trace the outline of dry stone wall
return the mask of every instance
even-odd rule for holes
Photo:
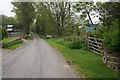
[[[103,62],[106,64],[108,64],[106,65],[116,70],[120,71],[120,65],[119,67],[120,63],[120,58],[118,56],[114,56],[107,53],[107,51],[106,53],[104,48],[103,45],[104,47],[103,40],[103,39],[92,37],[88,37],[87,40],[87,49],[100,55],[103,57]],[[111,52],[111,54],[112,54],[112,53]]]
[[[108,64],[106,65],[116,70],[120,71],[120,65],[119,67],[120,63],[120,58],[119,57],[115,57],[109,54],[104,54],[103,58],[103,62],[106,64]]]

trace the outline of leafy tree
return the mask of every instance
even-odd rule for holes
[[[15,23],[15,18],[13,17],[9,17],[4,15],[0,15],[1,21],[0,25],[4,26],[12,24],[13,26]]]
[[[12,2],[12,3],[14,6],[13,12],[15,12],[17,16],[17,19],[20,21],[18,22],[22,24],[24,33],[29,34],[30,32],[30,26],[33,21],[34,21],[35,13],[34,14],[35,10],[34,3],[30,2]]]
[[[116,19],[120,20],[120,12],[119,14],[120,8],[119,9],[120,5],[120,2],[104,2],[106,3],[97,2],[96,5],[96,12],[97,10],[99,14],[99,18],[103,25],[105,26],[109,26],[113,23],[110,23],[116,20]]]
[[[116,53],[120,52],[120,45],[119,47],[120,43],[119,39],[120,41],[119,36],[119,27],[120,25],[118,21],[119,20],[115,21],[114,21],[110,27],[110,29],[108,31],[104,33],[105,39],[104,41],[105,47],[107,50],[107,51],[114,52],[118,52]]]
[[[36,22],[36,31],[41,33],[42,34],[51,34],[56,37],[60,37],[64,35],[66,27],[65,29],[65,26],[68,22],[70,20],[71,12],[71,8],[70,4],[72,3],[64,2],[59,2],[61,3],[57,2],[47,2],[45,3],[37,3],[36,8],[37,8],[37,12],[36,15],[37,13]]]
[[[49,11],[50,10],[53,15],[53,17],[56,22],[57,25],[56,28],[57,26],[56,33],[59,37],[65,35],[62,33],[65,33],[65,25],[69,22],[72,15],[71,8],[71,3],[65,2],[59,2],[61,3],[57,2],[50,2],[52,3],[47,3],[48,7]],[[61,32],[61,33],[60,34],[60,32]]]
[[[51,34],[54,35],[53,32],[55,32],[54,29],[55,31],[54,27],[55,29],[55,24],[56,22],[52,16],[54,16],[50,13],[52,12],[48,9],[47,8],[45,5],[45,3],[37,3],[36,6],[36,19],[35,30],[38,34],[39,33],[43,35],[47,34]],[[51,30],[52,30],[52,31],[51,32]]]
[[[80,18],[86,22],[87,21],[88,23],[88,21],[92,24],[94,24],[92,19],[91,16],[91,15],[95,15],[93,13],[95,6],[94,8],[94,3],[92,2],[77,2],[74,6],[74,8],[76,12],[80,12]],[[88,20],[87,18],[88,16]]]

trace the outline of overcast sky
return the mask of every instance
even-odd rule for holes
[[[0,0],[0,14],[3,14],[9,16],[14,16],[16,15],[12,12],[11,11],[13,7],[13,4],[12,6],[11,1],[14,1],[12,0]]]

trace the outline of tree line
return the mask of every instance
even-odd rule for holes
[[[17,13],[16,14],[17,20],[20,25],[21,23],[22,30],[23,28],[24,33],[29,34],[31,30],[37,33],[44,35],[50,34],[54,36],[55,37],[69,36],[75,34],[79,35],[80,34],[79,27],[85,24],[87,26],[93,25],[95,24],[93,20],[94,17],[99,17],[100,23],[105,26],[109,27],[112,23],[111,22],[118,20],[119,20],[119,18],[118,16],[120,15],[118,11],[119,11],[120,3],[120,2],[107,2],[103,3],[99,2],[96,3],[92,2],[78,2],[74,3],[70,2],[12,2],[12,3],[14,6],[13,12]],[[76,19],[74,15],[77,13],[80,13],[77,17]]]

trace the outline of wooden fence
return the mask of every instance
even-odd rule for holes
[[[87,46],[88,50],[89,50],[98,54],[103,55],[103,39],[92,37],[88,37],[87,40]]]

